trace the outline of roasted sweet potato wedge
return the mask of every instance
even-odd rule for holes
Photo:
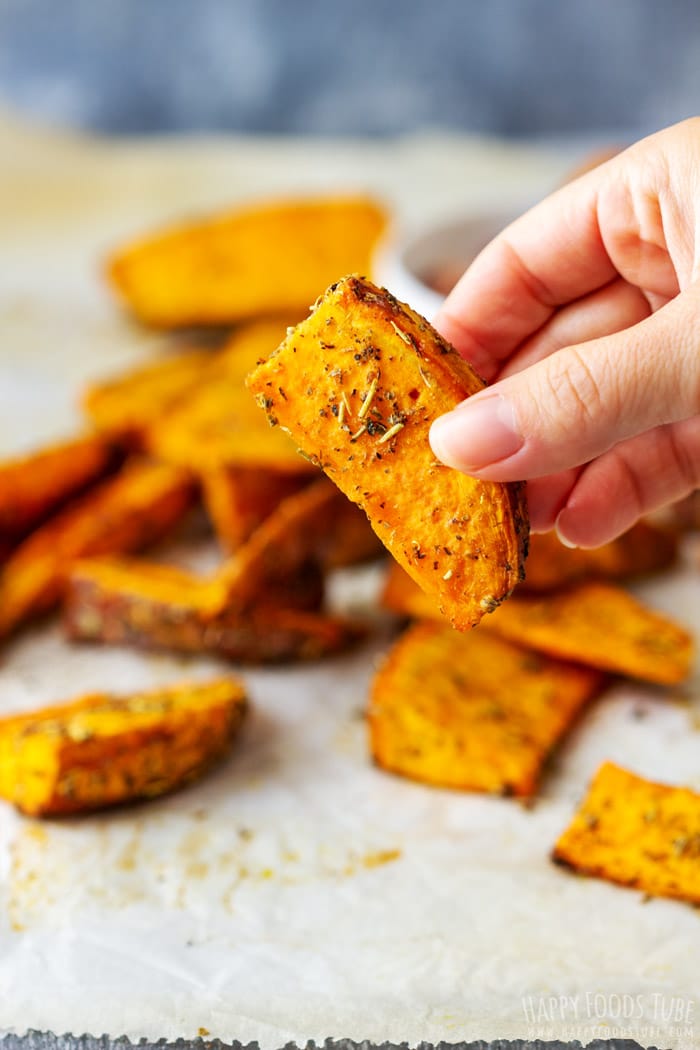
[[[531,537],[525,578],[519,590],[547,591],[589,578],[619,580],[661,570],[670,566],[677,556],[677,540],[670,530],[657,527],[645,521],[640,521],[624,535],[598,548],[589,550],[565,548],[559,541],[555,533],[538,534]]]
[[[217,354],[204,350],[191,350],[167,356],[160,360],[101,383],[96,383],[86,389],[82,400],[83,408],[97,430],[135,448],[142,447],[145,433],[151,425],[196,387],[217,360]]]
[[[314,199],[289,199],[247,206],[191,224],[167,230],[120,249],[109,262],[108,278],[132,311],[144,323],[164,327],[233,323],[256,316],[303,311],[322,289],[340,273],[356,270],[368,272],[372,253],[386,223],[386,215],[376,203],[364,197],[330,197]]]
[[[336,496],[331,525],[321,545],[321,555],[324,566],[329,569],[340,568],[366,562],[377,558],[386,552],[384,546],[372,528],[364,511],[358,505],[347,499],[343,493],[334,486]]]
[[[349,497],[362,507],[380,538],[418,584],[438,601],[442,610],[457,628],[468,628],[498,606],[522,577],[529,528],[523,486],[479,481],[436,462],[427,437],[431,422],[485,385],[473,370],[420,316],[366,280],[352,275],[331,287],[308,319],[292,330],[278,350],[249,377],[249,384],[272,424],[279,424]]]
[[[205,505],[221,545],[225,551],[234,552],[250,537],[255,530],[276,508],[282,500],[296,492],[309,483],[311,475],[305,473],[299,474],[247,467],[224,467],[204,472],[201,478]]]
[[[346,647],[359,637],[356,627],[341,619],[310,611],[317,608],[322,594],[322,578],[313,563],[301,572],[292,586],[259,594],[257,602],[245,611],[231,609],[214,614],[211,610],[221,603],[216,580],[204,581],[174,568],[125,559],[95,559],[77,563],[71,575],[65,606],[65,623],[71,639],[184,652],[207,653],[237,662],[253,664],[289,662],[319,658]]]
[[[287,327],[278,321],[262,321],[245,326],[229,340],[224,350],[219,353],[195,388],[165,415],[153,421],[144,436],[144,446],[156,457],[200,474],[226,467],[268,470],[296,475],[314,473],[314,468],[298,454],[293,443],[283,432],[269,429],[245,386],[245,376],[260,358],[273,350]]]
[[[543,597],[518,592],[480,626],[522,646],[562,659],[573,661],[610,672],[661,684],[672,684],[682,681],[689,674],[694,654],[693,637],[682,627],[664,615],[648,608],[627,592],[612,584],[589,580]],[[435,603],[421,591],[400,567],[394,563],[389,569],[382,597],[382,605],[399,615],[443,621]]]
[[[128,464],[121,473],[101,484],[39,528],[13,552],[0,573],[0,636],[7,634],[28,618],[48,610],[60,600],[66,577],[72,565],[78,558],[100,554],[133,551],[144,547],[162,537],[177,522],[192,503],[194,488],[191,477],[187,472],[173,466],[143,461]]]
[[[448,626],[425,622],[413,626],[396,642],[372,684],[369,718],[371,749],[376,760],[384,769],[431,784],[465,790],[522,796],[534,794],[545,759],[584,706],[601,689],[605,679],[600,673],[530,653],[489,633],[456,631]]]
[[[108,441],[97,435],[88,435],[69,442],[42,449],[29,455],[0,463],[0,546],[8,547],[22,538],[70,498],[100,478],[118,463],[116,450]]]
[[[689,674],[694,656],[693,639],[687,630],[664,615],[648,608],[626,591],[610,583],[591,581],[545,596],[517,595],[514,600],[501,608],[483,626],[509,640],[562,659],[572,660],[610,672],[661,684],[674,684],[684,680]]]
[[[0,720],[0,796],[30,816],[55,816],[80,813],[130,801],[158,796],[177,788],[196,777],[226,753],[246,711],[246,698],[242,685],[230,677],[204,683],[188,683],[128,696],[97,693],[69,703]]]
[[[644,891],[648,895],[675,898],[700,904],[700,795],[683,787],[674,787],[649,781],[607,761],[598,770],[580,807],[572,822],[557,841],[552,854],[553,860],[582,874],[591,875]]]
[[[326,478],[321,477],[302,490],[284,499],[222,567],[216,576],[228,593],[224,608],[241,610],[250,607],[260,593],[296,576],[300,567],[310,560],[326,567],[341,562],[342,530],[346,528],[344,503],[346,498]]]

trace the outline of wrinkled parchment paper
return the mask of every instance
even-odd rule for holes
[[[599,762],[609,757],[641,773],[700,788],[698,679],[674,693],[628,684],[613,686],[582,722],[560,753],[535,807],[421,787],[384,774],[368,762],[362,712],[372,668],[391,634],[386,624],[360,652],[305,669],[244,672],[254,708],[230,761],[190,789],[165,800],[88,819],[40,824],[0,807],[0,1030],[46,1029],[154,1038],[205,1034],[273,1046],[333,1036],[414,1042],[502,1037],[589,1038],[623,1034],[647,1044],[682,1047],[700,1039],[700,914],[688,907],[572,876],[550,865],[546,854]],[[6,122],[0,126],[0,445],[2,454],[70,433],[77,423],[76,393],[87,378],[124,369],[166,345],[164,336],[137,331],[120,313],[100,279],[99,263],[109,246],[162,220],[195,213],[254,193],[366,187],[393,201],[405,229],[457,211],[479,210],[539,196],[561,176],[571,155],[466,139],[424,138],[388,144],[209,139],[104,143],[30,131]],[[103,687],[124,691],[222,671],[213,663],[65,645],[56,626],[26,632],[2,652],[0,710],[13,712]],[[700,631],[700,576],[687,565],[642,589],[644,595]],[[335,581],[340,604],[370,602],[378,575],[372,569]],[[187,556],[212,561],[216,551],[196,541]]]

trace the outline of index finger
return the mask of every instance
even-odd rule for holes
[[[598,198],[602,179],[600,167],[557,191],[511,224],[480,253],[447,298],[434,321],[435,326],[489,382],[523,340],[535,333],[558,308],[604,286],[616,276],[616,270],[605,247],[598,222]]]

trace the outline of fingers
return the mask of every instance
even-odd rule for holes
[[[700,284],[693,286],[643,322],[619,333],[561,350],[472,397],[432,425],[430,440],[436,456],[447,464],[487,480],[508,481],[543,477],[589,462],[622,441],[660,425],[685,419],[700,412],[700,331],[696,322],[700,312]]]
[[[556,520],[557,531],[567,543],[583,547],[594,547],[613,539],[628,529],[643,515],[683,497],[700,486],[700,415],[691,419],[655,429],[620,445],[585,468],[573,485]]]
[[[559,306],[580,298],[608,283],[617,275],[603,243],[597,217],[598,195],[607,165],[602,166],[574,183],[566,186],[514,222],[483,250],[447,298],[434,322],[435,326],[487,380],[491,379],[500,361],[508,357],[522,341],[538,330]]]
[[[498,375],[499,379],[522,370],[565,347],[608,335],[636,324],[648,317],[651,311],[647,298],[640,290],[621,279],[617,279],[599,290],[558,311],[545,326],[523,344],[512,358],[508,360]]]
[[[585,468],[577,468],[544,478],[533,479],[527,486],[530,526],[532,532],[547,532],[552,530],[555,526],[560,513],[565,507],[581,472]]]
[[[700,118],[694,118],[649,137],[556,192],[512,224],[483,250],[446,300],[434,324],[489,382],[521,344],[542,328],[557,309],[591,294],[619,276],[643,290],[655,310],[700,276],[700,251],[698,247],[698,191],[700,180]]]

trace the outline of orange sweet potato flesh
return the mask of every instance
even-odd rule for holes
[[[597,772],[581,805],[572,822],[559,838],[552,852],[553,860],[580,873],[638,889],[651,896],[669,897],[700,904],[700,795],[688,789],[651,782],[607,761]]]
[[[281,322],[267,320],[245,325],[231,337],[222,351],[216,355],[196,386],[164,415],[153,419],[142,435],[144,446],[155,457],[201,474],[227,466],[275,471],[294,475],[313,474],[315,469],[298,454],[293,442],[279,430],[273,431],[266,424],[245,384],[245,377],[261,357],[271,353],[285,333],[287,327]]]
[[[666,616],[648,608],[627,592],[612,584],[588,580],[558,592],[537,596],[519,592],[481,624],[483,628],[515,643],[558,658],[570,660],[606,671],[661,684],[676,684],[689,675],[694,655],[693,639],[687,630]],[[417,618],[443,620],[436,606],[396,564],[389,569],[381,604],[397,613]]]
[[[311,476],[307,474],[296,474],[260,468],[223,466],[204,472],[201,478],[205,505],[221,545],[225,551],[233,552],[241,546],[286,497],[298,491],[308,484]]]
[[[302,566],[310,560],[325,568],[354,563],[369,556],[365,539],[357,535],[357,523],[352,520],[348,526],[345,497],[327,479],[322,476],[302,490],[282,500],[276,508],[222,566],[216,576],[226,597],[221,608],[243,610],[255,602],[260,592],[281,581],[295,578]]]
[[[21,539],[68,499],[96,481],[116,465],[117,459],[114,447],[100,435],[88,435],[72,441],[42,449],[26,456],[0,463],[0,547],[9,546]]]
[[[272,422],[287,430],[306,455],[323,469],[347,496],[362,507],[381,540],[420,586],[434,597],[453,624],[463,630],[477,624],[484,614],[496,608],[522,578],[528,533],[527,509],[522,485],[479,481],[436,462],[427,437],[433,420],[485,386],[479,377],[423,318],[363,278],[351,275],[331,287],[308,318],[293,330],[274,354],[251,374],[248,383]]]
[[[257,316],[306,310],[321,289],[340,273],[369,270],[372,253],[386,225],[386,215],[376,203],[362,196],[290,199],[252,205],[165,231],[121,248],[109,261],[108,278],[131,310],[145,324],[164,327],[234,323]]]
[[[123,697],[105,693],[93,694],[65,704],[0,720],[0,796],[16,805],[23,813],[33,816],[56,816],[80,813],[143,798],[151,798],[173,790],[202,774],[211,764],[226,754],[248,706],[242,685],[230,677],[204,683],[188,683]]]
[[[217,359],[217,354],[204,350],[190,350],[169,355],[158,361],[105,381],[91,385],[84,393],[82,401],[83,409],[97,430],[135,448],[142,448],[145,432],[149,426],[197,386]]]
[[[262,592],[254,605],[243,612],[235,607],[215,614],[217,580],[202,580],[172,567],[122,559],[95,559],[77,563],[73,570],[67,592],[64,621],[70,638],[77,640],[213,655],[239,663],[262,664],[317,659],[346,647],[358,638],[357,628],[344,620],[314,612],[321,598],[320,577],[310,565],[293,584]]]
[[[601,690],[605,678],[594,670],[577,667],[524,651],[490,633],[456,631],[447,626],[427,622],[414,625],[396,643],[372,683],[369,719],[371,750],[378,764],[388,770],[425,783],[464,790],[530,797],[536,790],[546,758],[586,704]]]
[[[677,540],[671,532],[641,520],[626,533],[611,542],[590,550],[565,548],[554,533],[531,535],[525,578],[519,589],[542,591],[555,589],[586,578],[617,580],[658,571],[670,566],[677,556]]]
[[[101,554],[135,551],[144,547],[165,535],[179,520],[192,503],[194,488],[191,477],[186,471],[164,464],[136,461],[129,464],[116,476],[103,482],[39,528],[14,551],[0,572],[0,636],[8,634],[26,620],[53,607],[61,598],[67,573],[78,558]]]

